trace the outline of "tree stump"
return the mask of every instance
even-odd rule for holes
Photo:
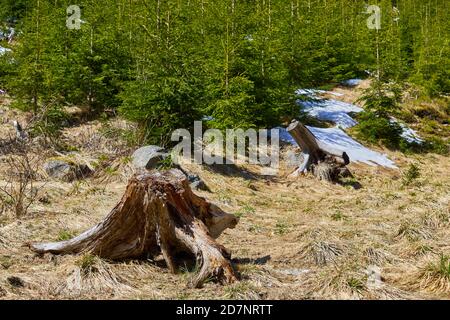
[[[155,257],[161,253],[171,272],[177,273],[177,256],[181,253],[188,253],[195,256],[197,265],[200,271],[190,283],[191,286],[200,287],[207,278],[215,278],[223,283],[232,283],[237,279],[230,261],[230,255],[226,249],[215,241],[225,229],[235,227],[238,221],[235,216],[224,212],[213,204],[194,194],[185,175],[178,168],[162,173],[154,173],[138,174],[131,178],[122,199],[103,221],[91,229],[70,240],[53,243],[31,244],[30,248],[34,251],[40,253],[68,254],[88,252],[103,258],[112,260],[150,258]]]
[[[300,167],[293,172],[291,176],[295,177],[303,173],[312,172],[319,180],[336,181],[340,175],[350,173],[346,167],[351,162],[347,154],[317,140],[310,130],[297,120],[293,120],[287,129],[287,130],[298,144],[302,150],[302,154],[304,160]]]

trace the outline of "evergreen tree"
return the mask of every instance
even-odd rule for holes
[[[66,27],[68,0],[46,0],[16,1],[4,0],[0,3],[3,19],[18,17],[17,41],[11,45],[13,53],[0,59],[0,84],[12,94],[23,108],[37,112],[44,107],[70,104],[89,106],[93,114],[116,109],[126,118],[139,123],[143,140],[166,143],[172,130],[181,127],[190,129],[194,121],[209,115],[209,126],[222,129],[235,127],[254,128],[277,126],[297,115],[298,111],[292,95],[295,89],[332,85],[349,78],[364,76],[366,71],[371,71],[377,80],[368,96],[370,100],[392,83],[399,84],[409,81],[424,88],[429,95],[449,94],[450,64],[448,14],[448,0],[378,0],[373,3],[382,9],[382,25],[380,30],[367,29],[366,1],[342,0],[221,0],[215,1],[145,0],[80,0],[82,28],[71,30]],[[397,102],[386,109],[383,94],[374,100],[383,112],[377,116],[385,118],[396,112]]]

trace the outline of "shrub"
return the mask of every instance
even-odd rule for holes
[[[429,271],[434,272],[440,276],[450,281],[450,256],[442,255],[441,255],[439,260],[438,263],[432,264],[429,265]]]
[[[426,142],[425,147],[427,151],[430,151],[437,154],[444,155],[448,155],[450,151],[450,147],[448,143],[438,137],[429,137]]]
[[[373,113],[379,117],[388,119],[390,115],[391,116],[399,112],[399,104],[401,101],[401,96],[402,90],[401,86],[394,82],[382,82],[378,80],[375,80],[368,89],[364,90],[363,94],[359,100],[360,102],[364,102],[365,108],[369,112]]]
[[[409,185],[414,181],[420,177],[421,173],[420,172],[420,168],[414,163],[409,166],[408,170],[404,173],[403,182],[404,185]]]
[[[397,149],[402,145],[402,140],[401,135],[403,130],[398,123],[393,122],[374,113],[369,111],[361,113],[358,117],[359,123],[355,128],[358,138],[371,143],[380,143],[390,148]]]
[[[157,83],[147,83],[133,82],[126,85],[124,90],[120,95],[122,100],[122,104],[118,111],[127,119],[139,123],[141,131],[144,133],[144,141],[151,144],[166,145],[170,142],[170,135],[175,129],[182,128],[191,128],[195,120],[201,119],[201,115],[196,112],[195,107],[198,103],[196,99],[198,93],[194,86],[189,85],[181,79],[174,76]]]
[[[6,178],[6,185],[0,187],[0,202],[13,212],[17,218],[19,218],[26,216],[30,207],[36,200],[40,189],[35,186],[37,171],[35,160],[29,153],[27,149],[24,148],[16,150],[18,151],[16,156],[11,155],[6,158],[5,161],[9,169]]]
[[[391,116],[395,115],[398,111],[398,107],[401,99],[401,88],[395,83],[385,83],[377,80],[372,83],[371,87],[365,90],[359,101],[364,102],[366,111],[358,115],[359,125],[355,128],[357,132],[358,137],[366,141],[373,143],[381,143],[389,148],[398,149],[403,145],[401,135],[403,130],[398,123],[391,121]]]
[[[76,261],[75,264],[80,268],[84,275],[89,273],[98,271],[98,269],[96,266],[97,262],[98,264],[98,259],[96,256],[89,254],[85,254]]]
[[[65,241],[69,240],[74,236],[71,231],[65,230],[61,230],[58,235],[57,240],[58,241]]]

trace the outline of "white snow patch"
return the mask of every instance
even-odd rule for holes
[[[254,39],[252,35],[250,34],[248,35],[247,35],[243,38],[246,40],[252,42],[250,41],[254,41]]]
[[[344,94],[336,92],[322,90],[314,89],[299,89],[294,92],[298,95],[308,96],[309,97],[314,98],[322,94],[330,94],[336,96],[344,96]]]
[[[357,163],[364,163],[373,166],[377,165],[388,168],[397,169],[394,162],[389,159],[386,154],[382,154],[369,149],[365,147],[350,137],[345,132],[338,128],[319,128],[307,126],[307,127],[319,141],[329,145],[336,149],[340,150],[347,153],[351,161]],[[298,147],[295,141],[285,128],[278,127],[279,132],[280,140]]]
[[[8,41],[10,44],[13,39],[15,34],[15,29],[13,28],[8,28],[8,29],[4,31],[0,31],[0,40],[8,40]]]
[[[279,127],[277,127],[272,130],[278,130],[279,132],[279,139],[284,142],[290,144],[294,146],[298,146],[298,145],[291,135],[288,132],[285,128]]]
[[[214,117],[210,116],[205,116],[207,115],[203,116],[202,121],[208,122],[211,121],[215,120]]]
[[[354,78],[356,79],[349,79],[341,82],[342,85],[352,87],[358,86],[363,80],[358,78]]]
[[[330,99],[326,99],[324,100],[298,101],[298,104],[304,108],[302,110],[311,116],[319,120],[332,122],[341,127],[345,129],[350,128],[358,124],[353,118],[349,116],[349,113],[358,113],[364,111],[361,107],[351,104],[336,100]]]
[[[7,53],[12,51],[11,49],[2,47],[0,45],[0,56],[1,56]]]
[[[359,123],[351,117],[348,113],[359,113],[363,111],[361,107],[348,103],[332,99],[323,99],[317,98],[317,94],[327,93],[327,91],[311,89],[299,89],[295,92],[300,95],[308,96],[312,100],[306,101],[298,100],[297,103],[302,107],[302,111],[306,112],[310,116],[322,121],[326,121],[331,122],[344,129],[347,129],[357,125]],[[406,125],[400,122],[396,118],[391,118],[391,122],[395,122],[399,124],[403,130],[401,137],[409,143],[413,143],[422,144],[424,141],[417,133]],[[358,79],[351,79],[347,81],[360,80]]]
[[[406,125],[405,124],[400,122],[396,119],[392,117],[391,120],[390,118],[391,123],[395,123],[399,124],[403,131],[402,132],[401,137],[409,143],[423,144],[425,141],[420,137],[416,131],[410,128]]]

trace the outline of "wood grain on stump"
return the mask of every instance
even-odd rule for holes
[[[213,204],[194,194],[191,189],[185,175],[180,170],[174,169],[163,173],[143,174],[132,176],[121,200],[105,219],[93,228],[70,240],[53,243],[30,244],[30,248],[37,253],[70,254],[88,252],[103,258],[113,260],[150,258],[162,254],[171,272],[177,272],[177,255],[182,253],[194,254],[199,271],[190,284],[196,287],[201,287],[204,281],[209,278],[214,278],[223,283],[230,283],[236,281],[236,276],[230,261],[230,255],[226,249],[215,241],[226,228],[234,228],[238,221],[236,217],[223,211]]]

